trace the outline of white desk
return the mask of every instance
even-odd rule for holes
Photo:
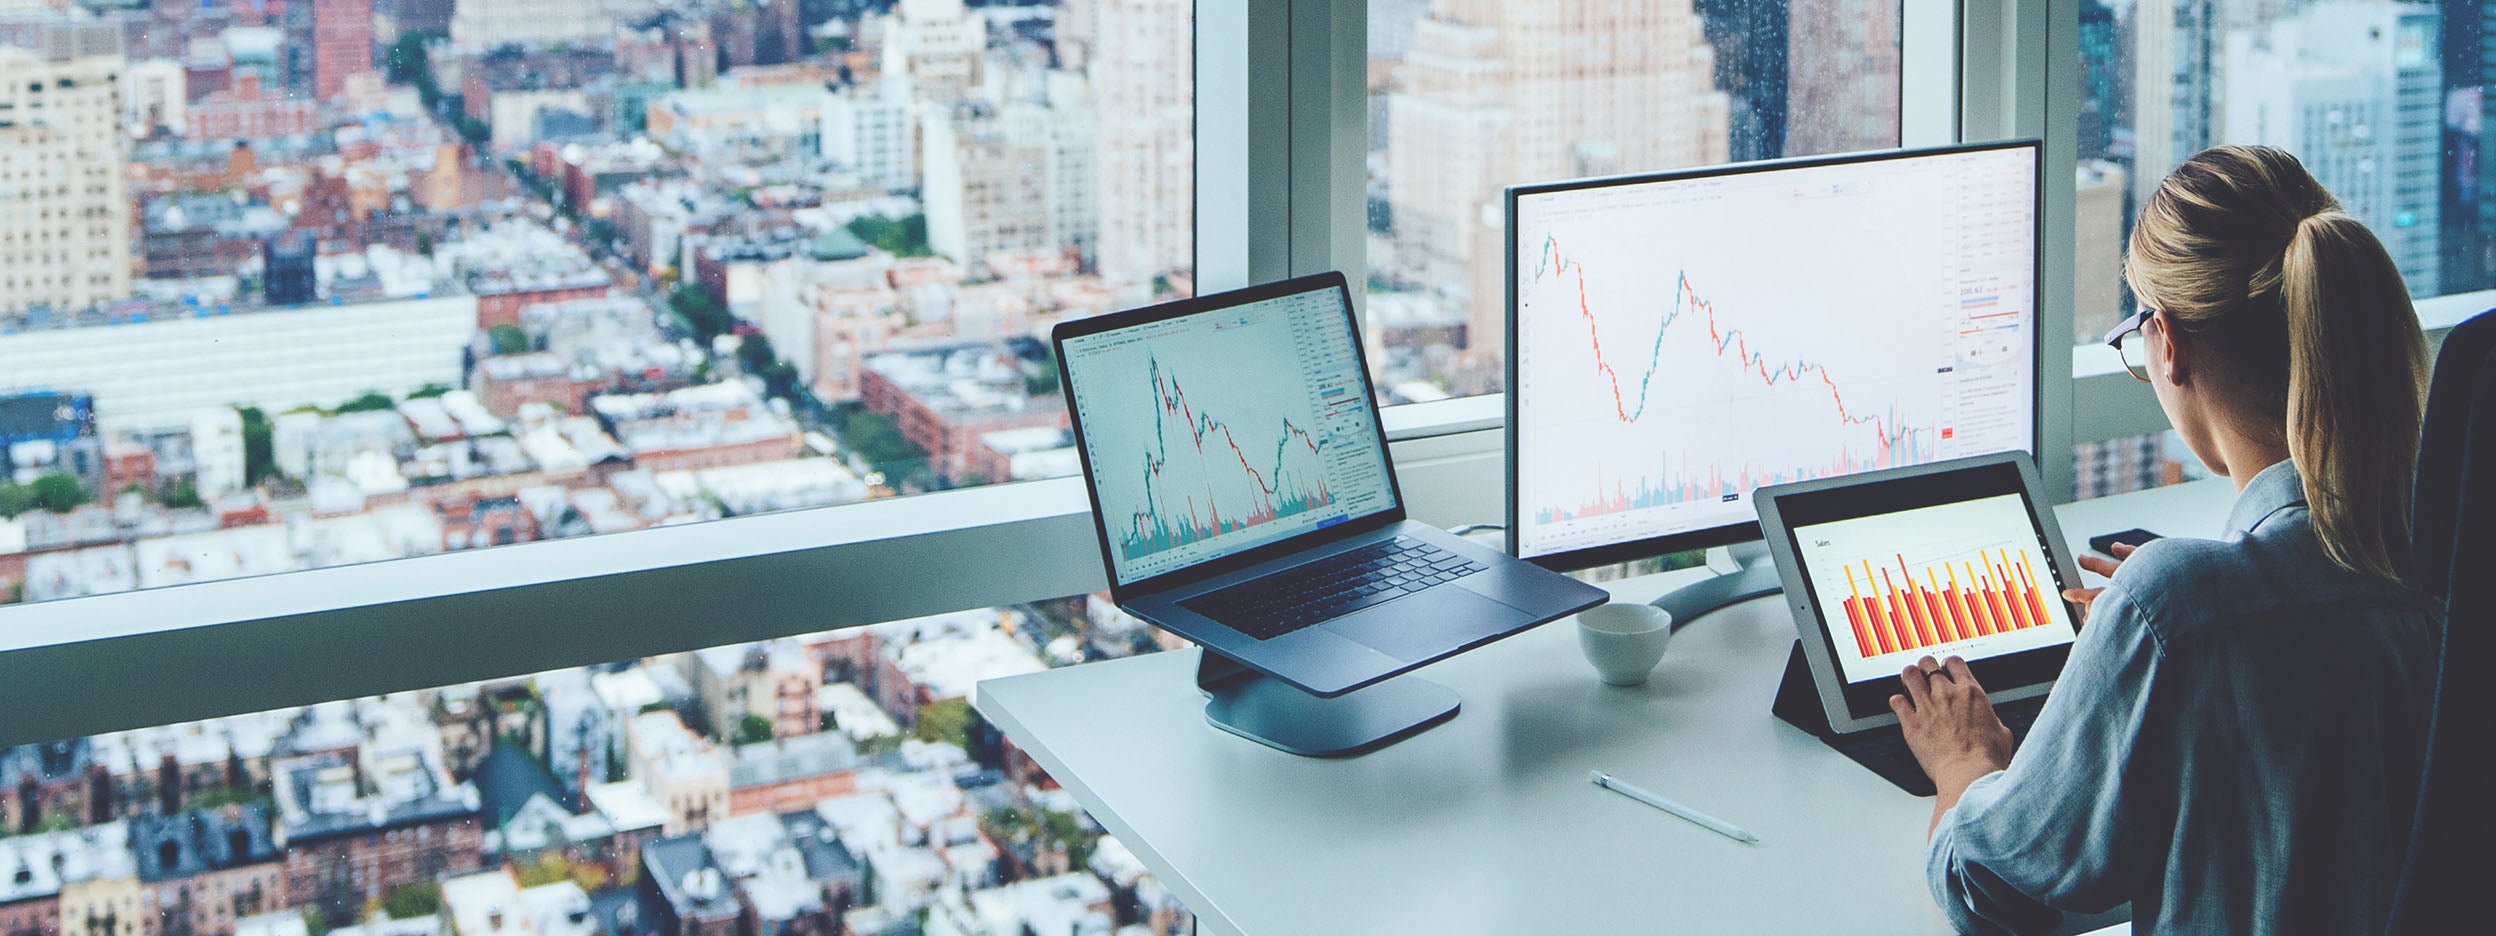
[[[1126,845],[1216,933],[1931,933],[1947,929],[1924,884],[1923,846],[1932,800],[1909,796],[1768,712],[1796,629],[1781,603],[1757,601],[1709,615],[1679,633],[1649,685],[1625,690],[1597,683],[1567,619],[1425,668],[1421,675],[1457,690],[1465,701],[1456,719],[1375,752],[1339,761],[1290,757],[1205,723],[1191,649],[983,682],[976,705]],[[2234,493],[2222,480],[2073,505],[2058,511],[2072,538],[2140,526],[2175,535],[2215,535]],[[1756,832],[1760,845],[1742,845],[1589,784],[1588,769],[1599,768]],[[1704,573],[1689,570],[1614,583],[1619,599],[1643,602]],[[2120,914],[2071,927],[2104,926]]]

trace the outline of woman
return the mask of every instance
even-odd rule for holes
[[[2127,253],[2126,276],[2142,308],[2116,341],[2193,453],[2240,492],[2221,540],[2155,540],[2116,562],[2082,560],[2112,582],[2102,590],[2068,592],[2087,620],[2049,703],[2018,753],[1962,660],[1923,661],[1903,673],[1907,694],[1892,699],[1912,749],[1939,789],[1927,867],[1935,898],[1961,929],[2027,931],[2053,925],[2062,910],[2099,912],[2129,901],[2137,930],[2162,933],[2361,933],[2381,930],[2406,843],[2420,774],[2440,610],[2412,587],[2408,512],[2427,367],[2423,337],[2397,269],[2381,244],[2288,154],[2268,147],[2221,147],[2198,154],[2169,176],[2143,207]]]

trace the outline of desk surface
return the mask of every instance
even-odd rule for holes
[[[1907,795],[1767,712],[1796,629],[1777,601],[1755,601],[1705,617],[1679,633],[1649,684],[1626,690],[1596,681],[1567,619],[1420,670],[1464,697],[1456,719],[1376,752],[1340,761],[1292,757],[1210,727],[1193,680],[1196,651],[1171,652],[983,682],[976,705],[1058,780],[1197,914],[1209,933],[1848,932],[1930,933],[1948,928],[1925,889],[1922,855],[1931,800]],[[2057,511],[2079,550],[2091,535],[2138,526],[2178,535],[2214,535],[2233,496],[2224,480],[2070,505]],[[1763,841],[1745,846],[1589,784],[1595,767],[1748,829]],[[1619,600],[1647,600],[1704,574],[1691,569],[1611,584]]]

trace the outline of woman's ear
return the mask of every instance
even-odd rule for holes
[[[2191,370],[2189,342],[2170,327],[2170,322],[2161,311],[2154,315],[2144,330],[2152,346],[2151,364],[2153,369],[2163,374],[2165,382],[2177,386],[2187,385]]]

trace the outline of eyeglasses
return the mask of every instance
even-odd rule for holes
[[[2119,323],[2104,336],[2105,345],[2117,350],[2129,373],[2141,382],[2150,382],[2148,366],[2149,362],[2148,345],[2143,329],[2156,315],[2156,309],[2143,307]]]

